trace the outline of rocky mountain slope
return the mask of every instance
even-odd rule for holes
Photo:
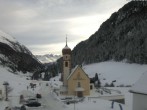
[[[20,43],[15,40],[16,39],[7,34],[1,31],[0,32],[0,64],[1,66],[5,66],[10,68],[10,71],[14,72],[21,71],[24,73],[28,72],[32,72],[33,73],[39,71],[43,68],[42,64],[38,61],[34,55],[32,55],[32,54],[25,46],[20,44]]]
[[[72,66],[74,66],[78,64],[87,64],[104,61],[110,60],[121,61],[125,59],[127,62],[134,63],[141,63],[139,64],[147,63],[147,3],[145,0],[144,2],[132,1],[127,4],[120,9],[116,12],[112,14],[110,18],[103,23],[102,24],[97,32],[96,32],[92,35],[86,40],[81,42],[73,49],[72,54]]]

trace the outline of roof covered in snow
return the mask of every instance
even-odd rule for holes
[[[67,81],[69,79],[78,67],[80,65],[75,65],[77,66],[73,69],[72,70],[70,74],[67,78]]]
[[[130,91],[130,92],[135,93],[147,95],[147,72],[146,72],[144,73],[143,73],[141,77],[133,86]]]
[[[85,73],[88,78],[89,78],[87,74],[85,72],[81,67],[80,65],[76,65],[76,67],[72,70],[70,74],[67,78],[68,81],[69,79],[72,75],[73,75],[75,71],[79,68],[84,72],[82,73]]]

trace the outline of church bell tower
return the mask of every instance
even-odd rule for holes
[[[68,47],[67,42],[67,37],[66,40],[66,44],[64,48],[62,49],[63,61],[63,71],[62,76],[63,74],[62,78],[63,76],[63,86],[65,86],[66,88],[67,84],[67,78],[70,74],[71,70],[71,49]]]

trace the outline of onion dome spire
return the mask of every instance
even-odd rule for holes
[[[67,45],[67,34],[66,36],[66,47]]]
[[[68,47],[67,42],[67,34],[66,36],[66,44],[64,48],[62,49],[62,53],[63,55],[67,54],[71,54],[71,49]]]

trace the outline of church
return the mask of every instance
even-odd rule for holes
[[[82,66],[77,65],[72,71],[71,68],[71,50],[68,46],[67,43],[67,39],[66,42],[66,46],[62,49],[63,61],[63,72],[61,76],[63,80],[63,86],[62,86],[60,91],[62,91],[59,93],[70,96],[72,95],[76,96],[81,97],[85,96],[90,95],[90,80],[88,76],[81,67]]]

